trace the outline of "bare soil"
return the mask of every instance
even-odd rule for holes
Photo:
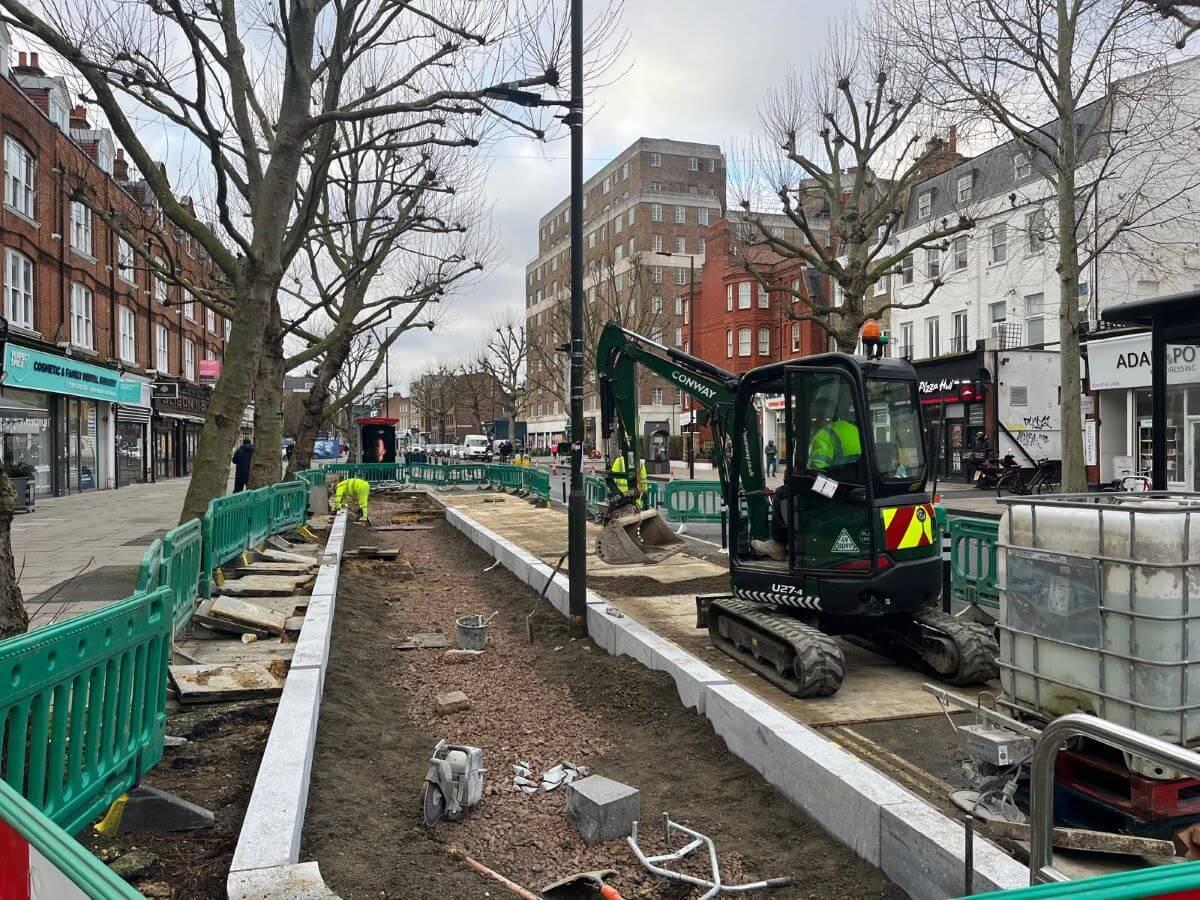
[[[684,898],[700,893],[646,875],[623,840],[586,848],[565,818],[565,791],[525,795],[512,791],[513,763],[525,760],[536,774],[564,759],[640,789],[644,848],[660,850],[662,812],[715,838],[726,879],[747,880],[795,874],[802,885],[761,895],[773,897],[899,898],[905,894],[823,832],[725,748],[704,719],[682,708],[670,677],[646,670],[629,658],[611,658],[588,641],[570,641],[562,619],[544,604],[535,619],[535,641],[526,643],[525,622],[536,595],[501,568],[484,571],[493,561],[442,520],[428,532],[374,532],[352,525],[347,544],[398,547],[417,572],[415,580],[399,581],[382,561],[346,561],[341,580],[301,858],[318,860],[328,886],[345,898],[466,898],[507,896],[505,889],[474,874],[447,852],[455,847],[533,891],[573,871],[616,868],[614,883],[624,897]],[[487,771],[484,803],[466,823],[444,822],[429,830],[419,822],[419,792],[433,746],[441,738],[482,747]],[[454,639],[457,616],[494,611],[486,653],[469,663],[448,664],[440,651],[401,651],[394,648],[406,635],[441,629]],[[465,690],[472,709],[443,719],[434,715],[433,700],[439,692]],[[372,500],[372,518],[386,522],[391,500]]]
[[[217,821],[213,827],[185,833],[132,833],[104,838],[88,827],[77,838],[107,863],[135,850],[151,852],[158,860],[142,875],[130,881],[135,887],[150,897],[168,897],[177,900],[217,900],[226,896],[226,881],[244,814],[276,708],[275,700],[256,700],[244,702],[187,707],[168,714],[168,734],[189,739],[186,745],[166,748],[161,762],[147,776],[146,783],[212,810]]]

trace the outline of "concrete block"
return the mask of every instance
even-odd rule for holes
[[[610,655],[614,655],[615,637],[616,630],[613,623],[613,619],[605,614],[606,606],[589,604],[587,608],[587,624],[589,636],[593,642]]]
[[[685,707],[694,709],[702,716],[705,712],[705,697],[707,688],[713,685],[728,684],[728,680],[724,675],[672,643],[664,641],[667,647],[663,648],[656,647],[654,668],[659,671],[665,671],[673,678],[682,703]]]
[[[439,715],[446,716],[471,709],[471,702],[468,696],[460,690],[439,693],[435,699],[435,712]]]
[[[717,734],[722,737],[730,751],[761,773],[765,771],[768,746],[766,730],[760,721],[771,719],[773,714],[778,715],[773,708],[744,689],[734,684],[714,685],[705,694],[705,714]]]
[[[963,894],[964,884],[964,830],[961,824],[950,819],[925,803],[914,798],[914,802],[884,806],[881,812],[881,852],[879,867],[894,882],[916,900],[934,900]],[[974,890],[979,893],[1028,886],[1028,869],[985,840],[976,839],[974,851]]]
[[[654,670],[655,650],[658,646],[664,648],[669,643],[627,615],[616,617],[608,615],[608,610],[614,607],[604,607],[605,616],[611,619],[614,631],[613,650],[611,651],[615,656],[626,655],[632,657],[649,669]]]
[[[322,678],[328,662],[335,605],[335,598],[330,595],[314,595],[309,598],[307,609],[291,662],[291,669],[304,668],[316,668],[322,672]]]
[[[283,690],[241,829],[231,869],[240,870],[289,865],[298,861],[317,727],[321,690],[321,671],[316,668],[290,670]]]
[[[232,871],[227,878],[227,900],[337,900],[338,896],[326,886],[320,873],[318,863],[314,861],[297,864],[250,870]]]
[[[640,793],[637,789],[598,775],[593,775],[568,785],[567,804],[567,817],[588,846],[606,841],[624,837],[632,833],[633,823],[640,818]]]
[[[340,565],[322,565],[318,572],[317,578],[312,587],[311,594],[316,595],[332,595],[336,594],[340,569]]]

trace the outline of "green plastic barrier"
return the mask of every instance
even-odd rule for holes
[[[281,482],[271,486],[272,500],[271,533],[278,533],[298,527],[307,521],[308,485],[302,481],[294,480],[290,482]]]
[[[724,506],[724,500],[720,481],[694,481],[676,480],[668,483],[662,491],[660,504],[668,520],[679,523],[690,522],[720,522]]]
[[[240,553],[248,547],[248,530],[251,507],[256,502],[252,492],[244,491],[212,499],[202,519],[203,539],[203,555],[200,585],[200,592],[203,597],[211,597],[211,572]]]
[[[533,467],[523,467],[522,472],[522,486],[527,490],[535,494],[540,498],[548,501],[550,496],[550,475],[548,471]]]
[[[507,464],[489,464],[487,468],[487,482],[506,490],[519,490],[522,484],[521,477],[523,467]]]
[[[406,480],[406,471],[412,467],[399,463],[342,463],[328,465],[322,470],[322,474],[334,474],[340,477],[360,478],[371,483],[393,480],[402,482]]]
[[[164,560],[163,547],[163,540],[155,538],[144,552],[139,569],[135,592],[140,593],[145,593],[155,589],[163,584],[161,574]]]
[[[314,486],[318,486],[323,483],[326,473],[325,469],[309,469],[296,472],[294,477],[303,482],[310,487]]]
[[[142,900],[142,895],[116,874],[112,870],[6,783],[0,781],[0,832],[4,824],[27,842],[29,846],[49,862],[86,896],[108,900]],[[16,896],[24,896],[24,886],[10,885],[19,892]],[[0,844],[8,844],[0,833]]]
[[[595,475],[584,475],[584,483],[585,501],[588,514],[594,516],[599,515],[602,506],[607,503],[608,493],[606,482],[602,477]]]
[[[1007,900],[1049,900],[1053,898],[1084,898],[1088,900],[1142,900],[1146,898],[1169,898],[1176,900],[1200,896],[1200,861],[1145,868],[1089,878],[972,895],[973,898],[986,897]]]
[[[161,759],[166,726],[165,701],[172,629],[170,588],[163,586],[147,594],[137,594],[95,611],[0,642],[0,778],[65,831],[73,835],[97,817]]]
[[[247,492],[254,498],[249,511],[247,548],[255,546],[261,543],[272,534],[273,499],[274,485],[269,485]]]
[[[198,597],[203,553],[203,531],[200,519],[192,519],[168,532],[163,539],[163,564],[165,568],[165,577],[156,587],[166,585],[171,589],[173,629],[176,634],[190,621]]]
[[[999,591],[997,583],[997,559],[998,521],[986,519],[952,518],[949,523],[951,546],[951,594],[953,598],[963,602],[999,609]]]
[[[654,509],[660,507],[662,500],[662,485],[656,481],[650,481],[647,483],[645,497],[643,503],[644,507],[648,509]]]

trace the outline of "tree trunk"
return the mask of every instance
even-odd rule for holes
[[[28,629],[28,616],[17,580],[11,542],[11,527],[16,500],[13,484],[7,475],[0,469],[0,639],[23,633]]]
[[[238,296],[231,334],[224,356],[222,372],[209,404],[208,414],[193,462],[193,470],[180,518],[180,523],[203,516],[211,499],[225,494],[228,485],[231,451],[244,413],[250,398],[262,348],[262,338],[272,300],[273,290],[270,279],[261,272],[247,273],[246,289]]]
[[[284,370],[282,323],[278,302],[273,299],[254,387],[255,451],[252,462],[249,487],[256,488],[274,484],[282,478],[282,431],[283,413],[282,406]]]
[[[314,438],[325,420],[326,409],[330,401],[332,382],[348,358],[352,347],[352,337],[348,332],[343,338],[336,341],[328,348],[318,369],[316,378],[303,402],[301,419],[296,438],[296,447],[287,473],[290,478],[296,471],[310,468]]]
[[[1060,430],[1062,453],[1062,492],[1082,492],[1088,490],[1083,445],[1080,405],[1080,347],[1078,330],[1079,316],[1078,288],[1079,278],[1079,256],[1076,241],[1074,197],[1075,189],[1074,169],[1069,169],[1066,174],[1061,174],[1058,191],[1059,239],[1059,279],[1060,283],[1059,312],[1060,346]]]

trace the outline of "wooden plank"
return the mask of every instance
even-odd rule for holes
[[[1109,853],[1116,853],[1141,856],[1173,857],[1177,854],[1173,841],[1073,828],[1055,827],[1052,834],[1053,847],[1070,850]],[[1029,824],[976,818],[976,830],[990,837],[1028,842],[1031,836]]]
[[[309,597],[304,595],[278,596],[269,596],[247,595],[235,598],[245,603],[251,603],[269,610],[283,613],[288,617],[307,608]]]
[[[176,648],[185,652],[190,660],[195,664],[206,665],[230,663],[253,662],[268,664],[278,659],[289,661],[295,652],[295,644],[268,637],[246,645],[239,640],[227,639],[196,639],[177,644]]]
[[[260,595],[266,596],[275,595],[286,595],[296,593],[301,585],[311,580],[311,576],[255,575],[227,580],[216,592],[222,595],[231,596]]]
[[[247,602],[236,597],[220,596],[213,601],[209,614],[212,618],[225,619],[241,625],[248,625],[275,635],[282,635],[288,614],[282,611],[277,611],[255,603]]]
[[[238,576],[264,575],[286,575],[299,577],[311,574],[317,567],[316,563],[277,562],[273,561],[265,561],[263,562],[253,562],[246,566],[239,566],[233,570]]]
[[[268,548],[261,551],[258,555],[267,560],[279,562],[290,562],[316,565],[316,559],[312,556],[303,553],[287,551],[272,548]]]
[[[278,696],[282,690],[282,679],[276,672],[286,668],[286,664],[278,662],[273,664],[253,663],[176,666],[169,666],[169,672],[182,703],[226,702],[239,700]]]

